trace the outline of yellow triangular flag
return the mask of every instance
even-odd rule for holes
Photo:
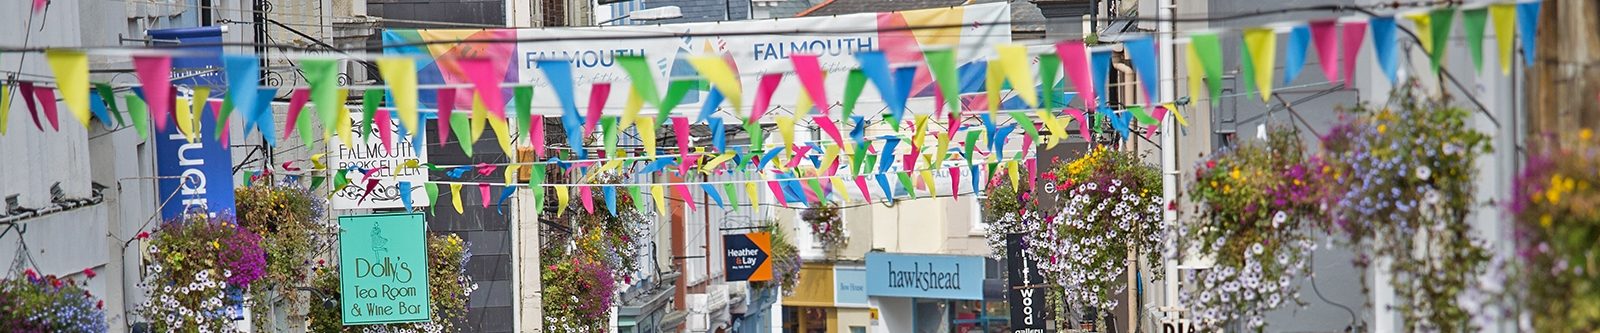
[[[835,193],[838,193],[845,202],[853,201],[853,199],[848,186],[841,177],[830,177],[831,184]],[[749,183],[750,187],[754,188],[754,183]]]
[[[190,107],[190,98],[175,98],[177,104],[173,109],[175,114],[176,122],[178,129],[188,142],[193,143],[197,140],[194,122],[195,116],[194,112]]]
[[[499,144],[507,156],[516,156],[516,152],[513,148],[513,142],[509,135],[510,131],[508,125],[504,119],[497,117],[488,117],[487,121],[489,125],[494,133]]]
[[[486,106],[480,97],[474,93],[470,123],[470,132],[469,137],[472,142],[477,142],[480,138],[485,128],[489,113]]]
[[[619,131],[623,131],[634,125],[634,121],[644,104],[642,99],[637,91],[630,87],[629,94],[623,113],[619,120],[620,127],[615,130]]]
[[[778,116],[776,119],[776,125],[783,140],[783,147],[788,148],[792,148],[785,152],[785,156],[793,156],[794,134],[794,118],[790,116]]]
[[[744,184],[746,195],[749,199],[750,206],[754,207],[758,207],[761,202],[761,196],[757,186],[754,181],[744,182]]]
[[[656,204],[658,216],[667,216],[669,213],[668,208],[668,204],[665,198],[665,188],[661,185],[652,185],[651,190],[651,194]]]
[[[718,166],[726,162],[731,160],[735,157],[736,153],[731,151],[729,151],[711,160],[710,162],[706,163],[700,168],[703,173],[709,174]]]
[[[920,171],[921,178],[923,182],[927,189],[927,191],[931,197],[937,197],[938,193],[936,183],[934,180],[933,174],[928,169]]]
[[[318,153],[320,154],[315,154],[310,157],[310,161],[312,162],[313,166],[313,170],[326,170],[326,165],[322,161],[326,154],[327,153]]]
[[[1013,189],[1018,189],[1019,184],[1020,180],[1019,166],[1016,160],[1012,160],[1006,162],[1007,175],[1010,181],[1011,185]]]
[[[522,166],[519,164],[511,164],[506,166],[504,173],[504,183],[508,186],[512,186],[519,183],[517,181],[517,177],[518,169]]]
[[[716,56],[696,56],[689,59],[691,66],[703,77],[713,84],[715,88],[722,92],[737,113],[742,115],[742,90],[739,78],[724,58]]]
[[[1181,114],[1175,104],[1170,102],[1163,105],[1171,115],[1172,114],[1181,126],[1187,127],[1188,125],[1186,120]]]
[[[348,147],[354,147],[353,143],[354,133],[351,116],[348,109],[341,103],[338,111],[341,113],[335,117],[338,129],[334,129],[335,133],[339,136],[343,144]],[[341,88],[337,90],[337,101],[345,101],[348,96],[349,90]]]
[[[634,120],[638,123],[636,127],[645,151],[643,155],[653,158],[657,155],[655,130],[657,126],[654,117],[639,117]]]
[[[1046,149],[1052,148],[1062,140],[1066,140],[1068,133],[1057,118],[1052,115],[1047,110],[1041,109],[1036,111],[1036,115],[1045,126],[1051,133],[1046,142]]]
[[[89,86],[89,66],[86,53],[74,50],[49,49],[45,53],[48,63],[55,75],[56,83],[63,99],[69,110],[80,122],[86,129],[90,122]]]
[[[1416,27],[1417,36],[1422,47],[1425,52],[1432,53],[1431,16],[1426,12],[1419,12],[1405,15],[1405,17],[1413,22]]]
[[[1205,85],[1204,68],[1199,56],[1198,51],[1194,44],[1190,44],[1186,49],[1186,60],[1187,82],[1190,98],[1193,103],[1198,103],[1203,92],[1208,92],[1208,86]],[[1213,96],[1207,96],[1206,100],[1210,100]],[[1317,61],[1325,61],[1320,59]]]
[[[462,184],[450,184],[451,191],[452,197],[452,202],[453,208],[457,211],[458,215],[460,214],[464,214],[464,210],[461,198],[461,192]],[[344,117],[348,119],[348,116]]]
[[[913,129],[912,138],[911,138],[913,146],[920,148],[924,145],[926,137],[926,126],[930,115],[922,114],[918,115],[914,115]]]
[[[1254,67],[1255,81],[1263,102],[1268,101],[1272,93],[1273,75],[1275,71],[1276,39],[1276,32],[1269,28],[1253,28],[1244,30],[1244,40],[1251,57],[1251,62]]]
[[[15,85],[0,85],[0,135],[4,135],[8,130],[8,118],[9,116],[12,98],[11,97],[15,89]]]
[[[380,74],[388,86],[390,95],[393,99],[395,109],[401,121],[401,125],[406,129],[407,133],[417,133],[418,125],[418,98],[416,69],[414,59],[407,57],[383,57],[376,61]]]
[[[1026,46],[1014,43],[997,46],[998,60],[1007,80],[1011,82],[1011,88],[1031,109],[1039,106],[1037,89],[1033,71],[1028,70],[1030,62],[1027,56]]]
[[[991,61],[987,63],[985,84],[987,108],[991,119],[998,119],[997,113],[1001,105],[1001,89],[1004,83],[1003,69],[999,65],[998,61]]]
[[[1507,3],[1489,5],[1490,13],[1495,29],[1495,35],[1497,40],[1498,54],[1502,75],[1509,75],[1513,58],[1513,47],[1515,38],[1515,9],[1514,4]],[[1531,36],[1527,36],[1524,38],[1531,38]]]
[[[948,152],[950,140],[950,137],[943,132],[935,133],[937,148],[934,154],[934,160],[928,165],[931,167],[936,167],[941,166],[948,156]]]
[[[552,185],[553,188],[557,196],[558,211],[556,216],[559,217],[563,215],[571,199],[567,187],[562,185]]]

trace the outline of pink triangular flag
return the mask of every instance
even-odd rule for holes
[[[805,155],[810,151],[811,147],[812,146],[807,145],[803,146],[797,146],[793,147],[794,153],[795,154],[793,158],[791,158],[787,164],[787,168],[796,168],[799,164],[799,163],[805,159]]]
[[[309,88],[297,88],[292,91],[290,103],[288,107],[285,128],[282,138],[287,141],[295,130],[298,123],[298,119],[305,105],[309,100]]]
[[[490,185],[487,183],[480,183],[478,184],[481,200],[481,207],[487,208],[491,200],[490,195]]]
[[[751,111],[748,122],[759,122],[759,120],[769,108],[772,95],[778,87],[782,80],[784,74],[777,73],[761,75],[756,95],[754,106]],[[809,110],[794,110],[795,113],[807,112]]]
[[[679,165],[679,169],[678,174],[681,178],[681,176],[686,176],[689,170],[693,168],[698,164],[700,157],[697,153],[693,155],[686,155],[682,156]]]
[[[1030,158],[1025,161],[1026,168],[1028,173],[1028,188],[1030,191],[1038,189],[1036,186],[1038,178],[1036,158]]]
[[[54,90],[49,88],[36,88],[34,91],[45,116],[54,131],[59,131],[59,125],[58,112]]]
[[[805,92],[813,102],[813,104],[824,110],[831,106],[826,94],[823,73],[819,64],[817,55],[805,54],[794,54],[789,57],[794,66],[795,73]]]
[[[37,14],[38,13],[43,11],[47,7],[49,0],[34,0],[32,7],[33,13]]]
[[[582,205],[585,209],[585,211],[592,214],[595,210],[595,206],[592,194],[592,190],[590,186],[577,186],[580,198]]]
[[[373,122],[379,135],[386,152],[393,153],[392,140],[393,136],[391,118],[391,110],[381,108],[375,111]]]
[[[1152,114],[1153,118],[1160,120],[1164,120],[1165,115],[1168,113],[1167,109],[1163,106],[1156,106]],[[1145,135],[1147,139],[1156,133],[1157,128],[1159,127],[1159,123],[1157,123],[1146,127]]]
[[[1055,45],[1063,67],[1077,90],[1080,98],[1085,101],[1085,106],[1089,109],[1095,109],[1096,93],[1092,79],[1086,49],[1082,40],[1067,40]]]
[[[501,119],[505,119],[505,104],[500,87],[501,78],[494,76],[494,65],[492,59],[481,57],[457,59],[457,63],[472,84],[479,97],[491,113]]]
[[[530,129],[528,129],[531,145],[532,145],[539,160],[543,160],[546,156],[547,148],[545,145],[545,128],[544,115],[532,115],[532,117]]]
[[[1343,41],[1343,70],[1344,74],[1341,78],[1348,89],[1353,82],[1353,73],[1355,69],[1357,57],[1366,33],[1367,23],[1365,22],[1356,21],[1343,23],[1342,37]]]
[[[20,93],[36,127],[38,130],[43,131],[40,115],[38,113],[36,97],[36,88],[32,82],[23,81],[18,84],[19,86]]]
[[[1078,124],[1080,137],[1084,140],[1089,141],[1093,141],[1092,136],[1086,116],[1083,111],[1072,108],[1067,108],[1062,111],[1072,117]]]
[[[170,79],[171,75],[171,57],[164,55],[141,55],[132,57],[135,72],[144,92],[144,97],[150,116],[154,121],[157,131],[164,131],[171,111],[172,96]]]
[[[456,89],[452,88],[441,88],[436,91],[436,98],[438,137],[438,144],[443,147],[448,141],[451,130],[451,119],[454,107],[455,107]]]
[[[695,210],[695,201],[687,186],[684,184],[681,183],[672,185],[673,188],[685,202],[690,211]]]
[[[1312,21],[1309,25],[1312,37],[1312,41],[1316,49],[1319,58],[1318,61],[1325,76],[1330,82],[1336,82],[1340,80],[1338,69],[1336,36],[1334,28],[1337,22],[1333,20]]]
[[[912,171],[918,170],[915,167],[916,160],[920,157],[920,147],[913,144],[909,153],[902,156],[902,166],[903,170]],[[1022,147],[1029,147],[1026,143]]]
[[[672,125],[680,155],[687,156],[689,153],[689,123],[687,118],[679,116],[680,117],[672,117]]]
[[[220,126],[220,131],[217,138],[220,144],[225,147],[229,146],[230,141],[229,122],[230,124],[229,118],[222,118],[221,112],[222,106],[222,101],[218,100],[208,100],[212,111],[213,118],[216,119],[216,126]]]
[[[941,89],[933,89],[934,93],[935,101],[935,110],[934,117],[943,117],[944,115],[945,97]],[[960,110],[953,110],[958,112]]]
[[[765,183],[769,189],[773,194],[777,202],[782,206],[787,207],[787,201],[780,186],[777,181],[773,180],[769,180]]]
[[[961,172],[960,167],[949,167],[948,171],[951,177],[951,186],[952,200],[958,200],[960,196],[960,188]]]
[[[587,112],[584,125],[584,133],[586,136],[593,133],[596,126],[598,124],[607,101],[611,87],[610,83],[594,83],[591,87]]]
[[[817,115],[813,115],[813,119],[817,126],[834,141],[835,144],[842,148],[844,144],[841,133],[830,116],[825,113]]]
[[[869,203],[873,202],[869,188],[865,176],[858,175],[854,177],[854,182],[862,194],[864,198],[865,202]]]

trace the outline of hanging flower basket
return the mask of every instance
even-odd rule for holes
[[[1517,179],[1511,207],[1516,219],[1518,277],[1514,281],[1520,285],[1514,288],[1522,309],[1531,315],[1534,330],[1540,332],[1585,332],[1600,331],[1600,246],[1596,246],[1596,237],[1600,237],[1600,173],[1596,173],[1596,166],[1600,166],[1600,147],[1591,130],[1585,129],[1576,134],[1553,140],[1535,149],[1522,173]]]
[[[1144,274],[1159,277],[1162,239],[1161,221],[1164,205],[1161,199],[1159,172],[1155,168],[1144,164],[1132,153],[1098,148],[1085,156],[1055,170],[1056,176],[1063,178],[1065,193],[1060,213],[1053,217],[1029,239],[1032,249],[1041,259],[1040,270],[1046,279],[1064,287],[1064,297],[1070,309],[1080,312],[1092,307],[1107,313],[1118,304],[1115,296],[1128,288],[1123,277],[1134,256],[1144,255],[1153,270]]]
[[[337,227],[324,222],[325,200],[303,188],[280,186],[258,185],[235,189],[236,205],[236,217],[239,225],[262,238],[260,245],[265,252],[266,268],[261,280],[251,285],[250,292],[253,301],[252,314],[254,327],[268,327],[274,306],[295,316],[303,315],[309,302],[307,294],[294,289],[311,284],[309,279],[317,249],[327,247],[337,240]]]
[[[774,272],[773,279],[768,281],[756,281],[750,282],[751,286],[757,288],[763,288],[780,287],[784,295],[792,295],[800,277],[802,261],[797,248],[791,241],[789,236],[782,227],[772,226],[764,229],[771,234],[771,252],[772,267]]]
[[[835,203],[823,202],[805,209],[801,213],[801,219],[807,223],[811,230],[814,237],[830,252],[841,250],[848,245],[848,236],[845,232],[845,228],[840,210]]]
[[[239,305],[249,305],[239,294],[266,273],[266,262],[260,236],[233,222],[232,217],[208,218],[201,213],[182,220],[166,221],[153,235],[149,245],[143,280],[140,286],[147,298],[138,308],[138,314],[148,321],[153,331],[194,331],[227,332],[237,330],[233,318],[243,314],[236,312]]]
[[[1472,115],[1470,111],[1431,101],[1418,101],[1404,90],[1394,99],[1403,103],[1394,109],[1355,110],[1322,137],[1326,166],[1322,170],[1330,185],[1325,214],[1330,218],[1329,230],[1344,235],[1351,248],[1357,250],[1356,265],[1366,268],[1378,257],[1389,262],[1390,282],[1396,293],[1396,306],[1407,326],[1404,330],[1475,331],[1472,314],[1480,312],[1476,305],[1461,301],[1478,292],[1478,282],[1490,259],[1482,240],[1473,236],[1468,218],[1474,207],[1483,204],[1474,197],[1477,157],[1490,150],[1486,136],[1470,128],[1466,122]]]
[[[1321,190],[1319,175],[1320,161],[1307,161],[1297,130],[1276,127],[1265,142],[1252,142],[1236,148],[1219,152],[1196,168],[1195,181],[1187,191],[1197,204],[1195,218],[1179,226],[1178,246],[1169,253],[1176,260],[1185,253],[1184,249],[1195,249],[1202,255],[1214,258],[1215,265],[1211,269],[1186,271],[1184,280],[1193,283],[1181,296],[1203,331],[1221,331],[1230,323],[1242,324],[1247,330],[1262,331],[1267,327],[1264,318],[1267,312],[1291,303],[1299,303],[1297,280],[1307,272],[1307,255],[1316,248],[1305,224],[1320,219],[1319,201]]]
[[[84,289],[87,283],[57,277],[52,275],[42,276],[32,269],[26,269],[20,279],[0,280],[0,332],[105,332],[109,330],[103,307],[103,301],[97,299]],[[94,273],[91,269],[84,272],[92,278]]]

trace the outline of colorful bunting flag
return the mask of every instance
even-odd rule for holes
[[[1276,33],[1270,28],[1253,28],[1244,30],[1244,47],[1246,52],[1242,59],[1242,76],[1249,82],[1253,82],[1263,102],[1269,101],[1272,93],[1274,69],[1276,65],[1275,58],[1277,50],[1276,45]]]
[[[49,49],[45,53],[49,66],[54,73],[57,86],[61,91],[63,102],[74,117],[78,119],[81,125],[88,128],[90,120],[89,81],[89,67],[87,54],[81,51],[61,49]],[[53,104],[54,100],[45,100]]]

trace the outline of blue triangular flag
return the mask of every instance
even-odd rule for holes
[[[865,117],[860,115],[852,115],[851,119],[853,126],[849,135],[853,141],[859,143],[864,141],[864,135],[866,127]]]
[[[862,74],[872,82],[887,106],[891,110],[904,110],[904,100],[897,99],[895,95],[897,90],[886,56],[882,51],[869,51],[856,54]]]
[[[878,168],[879,172],[887,172],[889,168],[894,160],[895,152],[896,147],[900,141],[900,137],[889,137],[885,139],[885,143],[883,147],[879,152],[879,166]]]
[[[618,216],[617,207],[617,194],[616,187],[612,186],[601,186],[606,207],[612,216]]]
[[[1143,88],[1148,104],[1158,104],[1161,100],[1155,85],[1159,79],[1159,62],[1156,56],[1156,50],[1151,37],[1146,36],[1124,42],[1125,49],[1130,57]]]
[[[411,195],[412,189],[412,184],[408,181],[399,181],[396,186],[401,201],[407,213],[411,213],[413,210],[413,200]]]
[[[1306,59],[1306,51],[1309,46],[1311,39],[1311,32],[1308,25],[1300,25],[1293,27],[1289,35],[1289,43],[1286,50],[1285,74],[1284,76],[1283,85],[1289,85],[1298,75],[1304,66]]]
[[[257,94],[254,105],[250,106],[254,109],[247,118],[254,117],[253,125],[261,133],[263,139],[269,147],[275,147],[276,141],[275,120],[272,113],[271,104],[273,97],[275,97],[278,90],[277,88],[261,88],[257,90]],[[423,145],[418,141],[413,141],[415,148],[420,150]],[[247,126],[245,135],[248,136],[248,129],[252,127]],[[286,124],[286,126],[293,126],[293,124]]]
[[[582,149],[583,134],[582,130],[584,122],[583,117],[578,111],[573,91],[573,76],[570,62],[565,60],[537,60],[538,66],[545,74],[550,85],[555,92],[562,108],[562,124],[569,143],[577,159],[586,159],[586,149]]]
[[[711,184],[700,184],[702,188],[709,197],[721,208],[727,208],[721,196],[717,191],[716,187]]]
[[[1007,141],[1010,134],[1012,132],[1017,128],[1017,124],[1013,123],[999,128],[994,131],[989,133],[992,152],[997,155],[1003,153],[1006,141]]]
[[[1394,17],[1374,17],[1369,20],[1369,28],[1372,32],[1374,49],[1376,59],[1380,67],[1388,77],[1392,84],[1398,84],[1396,56],[1395,44],[1396,44],[1395,34],[1396,23]]]
[[[257,88],[260,80],[259,65],[260,59],[254,55],[227,54],[222,56],[224,69],[227,76],[228,92],[233,101],[234,110],[229,111],[239,112],[243,114],[246,121],[245,128],[250,128],[252,122],[260,119],[259,115],[255,114],[261,110],[254,108],[258,105],[256,101],[260,94]],[[273,136],[265,131],[263,136]]]
[[[1537,25],[1541,8],[1541,1],[1530,2],[1518,3],[1516,7],[1516,18],[1521,37],[1524,60],[1528,66],[1532,66],[1534,62],[1536,53],[1537,31]]]
[[[497,212],[503,215],[504,204],[507,199],[515,192],[517,186],[505,186],[500,196],[497,200],[495,204],[497,207]]]
[[[658,157],[657,159],[648,164],[642,169],[641,169],[636,173],[643,174],[654,173],[675,164],[676,158],[674,157]]]
[[[973,164],[969,165],[970,175],[968,178],[971,185],[971,189],[976,193],[981,193],[981,189],[980,184],[981,178],[984,178],[980,172],[980,164]]]
[[[758,169],[762,170],[766,169],[767,164],[773,160],[778,154],[788,149],[786,148],[788,147],[780,146],[766,152],[761,158],[758,164]]]
[[[712,134],[713,147],[718,152],[722,152],[726,150],[726,131],[723,125],[724,120],[720,117],[713,117],[706,119],[708,127]],[[717,94],[715,89],[712,94]]]
[[[102,124],[107,128],[111,128],[114,126],[107,107],[99,94],[89,94],[91,105],[91,111],[94,116],[95,117],[101,120]]]
[[[893,98],[896,100],[896,104],[891,104],[899,107],[891,107],[890,110],[893,120],[892,124],[897,124],[904,119],[903,115],[906,110],[905,106],[915,79],[918,67],[904,67],[895,69],[895,94]]]
[[[1131,138],[1129,124],[1126,118],[1116,112],[1112,111],[1109,107],[1102,106],[1096,111],[1107,118],[1108,118],[1111,123],[1113,128],[1118,132],[1122,139],[1126,139]]]
[[[1104,105],[1108,94],[1107,92],[1108,77],[1111,67],[1112,53],[1108,50],[1100,50],[1091,52],[1091,66],[1095,87],[1095,91],[1101,93],[1097,93],[1097,105]]]
[[[725,99],[725,97],[719,89],[710,89],[707,98],[706,102],[702,104],[702,106],[698,121],[703,122],[707,121],[718,109],[720,105]]]

